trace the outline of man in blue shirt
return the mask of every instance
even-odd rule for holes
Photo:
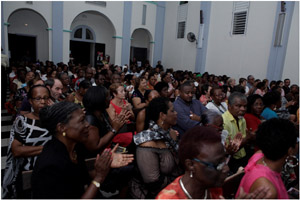
[[[193,89],[192,82],[187,81],[181,85],[180,88],[180,96],[175,100],[174,104],[174,108],[177,113],[177,124],[173,127],[179,132],[180,136],[180,137],[189,129],[197,125],[200,125],[202,112],[203,113],[207,109],[199,100],[193,99]]]

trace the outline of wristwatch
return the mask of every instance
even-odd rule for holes
[[[111,131],[111,133],[112,131],[115,136],[117,133],[117,131],[116,130],[112,128]]]
[[[100,188],[100,183],[94,180],[91,182],[98,188]]]

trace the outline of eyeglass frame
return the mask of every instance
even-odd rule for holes
[[[38,102],[40,102],[42,100],[46,101],[50,99],[50,97],[46,97],[42,98],[40,97],[36,97],[38,98],[31,98],[34,100]]]
[[[217,171],[221,171],[225,165],[227,165],[229,161],[230,157],[230,155],[228,155],[225,160],[225,161],[220,163],[216,165],[215,165],[212,163],[203,161],[197,158],[193,158],[193,160],[200,163],[205,165],[206,166],[211,169],[213,169]]]

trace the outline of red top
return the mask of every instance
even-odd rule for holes
[[[115,136],[114,137],[112,141],[115,143],[119,143],[119,145],[123,147],[127,147],[131,142],[132,141],[133,133],[131,132],[128,132],[124,133],[120,133]],[[122,112],[122,107],[120,107],[116,105],[112,102],[112,101],[111,99],[110,103],[114,108],[117,114],[120,114],[121,110]],[[124,100],[123,99],[123,104],[126,105],[126,101]],[[132,122],[127,122],[127,124],[131,123]]]
[[[261,120],[256,116],[250,113],[246,113],[244,116],[244,117],[246,121],[247,128],[249,131],[251,127],[252,131],[256,131],[258,128],[259,124],[261,124]]]
[[[110,103],[114,108],[117,114],[120,114],[121,110],[122,112],[122,107],[120,107],[116,105],[112,102],[112,101],[111,99]],[[123,99],[123,104],[126,105],[126,101],[124,100]]]
[[[181,187],[179,181],[182,177],[183,176],[179,176],[171,183],[161,191],[159,193],[156,197],[156,199],[188,199]],[[222,188],[211,188],[208,190],[211,199],[219,199],[222,194],[223,196],[223,193]]]

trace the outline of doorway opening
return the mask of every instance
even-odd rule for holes
[[[10,61],[14,62],[17,61],[26,61],[31,62],[36,61],[36,36],[30,36],[15,34],[8,34],[8,39],[10,55]]]

